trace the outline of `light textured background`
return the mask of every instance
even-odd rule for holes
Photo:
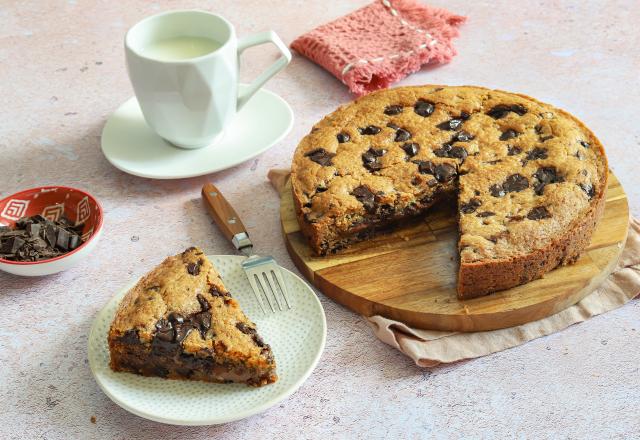
[[[106,213],[105,233],[92,259],[68,272],[40,279],[26,279],[0,274],[0,438],[88,439],[93,438],[148,439],[354,437],[632,438],[640,436],[640,343],[640,301],[634,301],[623,308],[557,334],[489,357],[428,370],[417,369],[407,358],[375,339],[362,319],[320,295],[328,320],[328,342],[318,368],[301,389],[280,405],[260,415],[223,426],[188,428],[166,426],[134,417],[111,402],[94,383],[87,364],[86,341],[92,318],[119,287],[144,273],[164,257],[196,243],[211,253],[232,253],[232,248],[213,227],[198,198],[201,185],[209,179],[219,185],[244,219],[261,253],[273,253],[284,266],[293,269],[280,237],[277,196],[264,179],[269,168],[288,166],[296,143],[320,117],[351,98],[338,81],[306,60],[296,56],[290,67],[267,85],[291,103],[297,119],[293,132],[276,147],[256,159],[215,175],[178,181],[153,181],[125,175],[109,165],[98,148],[105,117],[132,94],[124,66],[122,43],[124,31],[141,18],[165,9],[199,7],[221,13],[237,25],[239,36],[274,28],[287,43],[306,30],[361,6],[366,1],[162,1],[16,1],[0,1],[0,197],[37,184],[65,184],[86,188],[103,203]],[[425,69],[402,83],[476,84],[522,92],[566,108],[590,125],[606,145],[612,167],[629,193],[633,213],[640,214],[640,126],[638,122],[640,55],[640,6],[636,0],[535,1],[497,1],[431,0],[435,4],[470,17],[457,44],[460,55],[448,66]],[[243,78],[250,79],[275,57],[275,50],[253,49],[244,57]]]

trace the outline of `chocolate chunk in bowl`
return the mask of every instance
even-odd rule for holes
[[[82,190],[66,187],[49,186],[30,189],[11,195],[0,201],[0,270],[23,276],[38,276],[51,274],[70,268],[86,259],[96,244],[100,235],[103,221],[103,211],[94,197]]]

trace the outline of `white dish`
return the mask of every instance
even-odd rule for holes
[[[93,324],[89,338],[88,352],[90,368],[98,384],[109,398],[125,409],[141,417],[160,422],[178,425],[202,425],[219,424],[241,419],[261,412],[275,405],[293,393],[305,381],[317,364],[324,347],[326,336],[326,320],[321,304],[312,289],[301,279],[286,269],[282,269],[287,284],[292,310],[274,314],[262,314],[240,264],[244,256],[208,256],[220,272],[225,283],[251,320],[257,324],[258,331],[271,346],[277,363],[278,382],[258,388],[249,387],[243,384],[217,384],[144,377],[126,373],[115,373],[109,367],[109,355],[107,343],[108,330],[118,304],[133,283],[119,291],[98,314]]]
[[[103,130],[101,141],[102,151],[109,162],[117,168],[127,173],[142,177],[160,179],[173,179],[193,177],[207,174],[226,169],[253,158],[272,147],[289,133],[293,124],[293,112],[286,101],[274,93],[261,88],[238,113],[220,137],[211,145],[197,149],[185,149],[177,147],[164,140],[148,127],[135,97],[131,98],[120,106],[108,119]],[[239,90],[247,89],[248,85],[240,84]]]

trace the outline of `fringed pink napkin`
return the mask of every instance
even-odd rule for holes
[[[293,49],[325,68],[349,87],[354,94],[363,95],[375,90],[387,87],[391,84],[420,69],[422,65],[429,63],[447,63],[457,54],[451,40],[458,36],[458,28],[467,18],[452,13],[444,9],[424,5],[415,0],[376,0],[375,2],[352,13],[321,26],[297,38],[291,45]]]
[[[543,319],[515,327],[492,331],[467,333],[432,331],[417,329],[408,326],[403,323],[379,316],[365,317],[378,338],[409,356],[420,367],[432,367],[442,363],[450,363],[466,359],[479,357],[514,347],[534,339],[560,331],[572,325],[622,306],[640,294],[640,222],[632,218],[626,244],[617,267],[598,289],[576,304],[556,314]],[[279,192],[283,189],[289,177],[289,170],[270,170],[268,177],[274,187]]]

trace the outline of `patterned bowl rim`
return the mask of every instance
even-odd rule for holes
[[[26,266],[43,264],[48,263],[66,258],[80,251],[84,248],[97,236],[103,225],[103,208],[96,198],[86,191],[77,188],[65,186],[54,185],[50,186],[43,186],[26,189],[10,195],[0,200],[0,204],[7,202],[9,199],[19,197],[28,193],[45,190],[54,189],[60,189],[66,192],[77,192],[89,198],[89,200],[93,202],[97,208],[97,225],[94,226],[94,231],[87,241],[72,251],[53,258],[36,261],[29,261],[25,262],[21,261],[12,261],[0,257],[0,264],[4,264]]]

